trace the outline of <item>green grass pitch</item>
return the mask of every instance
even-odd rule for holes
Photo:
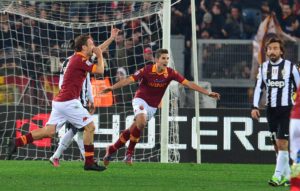
[[[169,190],[176,191],[188,191],[192,190],[203,191],[271,191],[275,190],[280,191],[287,191],[290,189],[286,187],[275,188],[271,187],[266,183],[273,173],[275,165],[255,165],[233,164],[193,164],[189,163],[177,164],[145,163],[136,163],[132,166],[128,166],[120,162],[112,162],[107,170],[103,172],[87,172],[83,170],[83,162],[74,161],[76,162],[65,161],[61,162],[61,166],[57,168],[52,167],[48,161],[8,161],[0,160],[0,190],[6,191],[21,190],[28,190],[32,191],[37,190],[42,191],[46,190],[77,191],[91,191],[95,190],[100,191],[165,191]]]

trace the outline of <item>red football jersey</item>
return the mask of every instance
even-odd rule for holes
[[[297,90],[296,95],[295,104],[292,109],[291,113],[290,118],[296,119],[300,119],[300,87],[298,87]]]
[[[65,72],[64,77],[63,83],[60,90],[58,94],[54,99],[54,101],[66,101],[79,98],[83,83],[86,77],[87,73],[92,71],[93,65],[86,57],[79,52],[76,52],[70,59]]]
[[[183,84],[187,82],[187,80],[180,74],[176,71],[171,68],[167,67],[165,71],[161,73],[157,73],[156,63],[152,65],[147,65],[143,68],[134,73],[131,77],[136,81],[140,81],[138,90],[136,91],[135,98],[140,98],[144,100],[148,103],[149,106],[153,107],[157,107],[160,103],[165,91],[172,80],[174,80],[178,82]]]

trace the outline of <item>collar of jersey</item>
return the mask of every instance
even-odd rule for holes
[[[271,65],[278,65],[284,60],[281,58],[275,62],[273,62],[270,60]]]
[[[81,52],[77,52],[74,54],[81,56],[83,59],[88,60],[88,58]]]
[[[163,74],[168,74],[168,73],[167,69],[166,69],[160,73],[157,72],[157,68],[156,64],[153,64],[152,68],[152,72],[155,73],[160,74],[158,75]]]

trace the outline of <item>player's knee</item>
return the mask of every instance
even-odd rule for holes
[[[53,126],[47,126],[45,129],[45,133],[44,133],[47,137],[51,138],[55,136],[56,130],[55,132],[55,127]]]
[[[136,119],[136,124],[139,129],[142,129],[146,127],[147,121],[147,116],[143,114],[141,114],[137,116]]]
[[[277,140],[278,151],[279,150],[288,150],[288,140],[282,139],[281,139]]]
[[[141,122],[137,123],[136,122],[137,128],[142,129],[144,129],[146,127],[147,121],[139,121]]]
[[[94,132],[95,130],[95,126],[93,122],[91,122],[91,123],[86,126],[85,126],[84,130],[90,132]]]

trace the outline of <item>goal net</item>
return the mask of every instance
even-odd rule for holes
[[[73,1],[0,1],[0,59],[0,132],[1,138],[0,147],[1,159],[5,159],[5,149],[8,138],[17,137],[44,126],[48,119],[51,111],[51,100],[58,92],[59,73],[62,63],[66,58],[74,53],[70,48],[69,41],[81,33],[90,33],[96,44],[100,44],[109,38],[112,25],[122,30],[113,43],[103,53],[105,61],[105,75],[92,75],[91,80],[96,111],[94,115],[94,121],[96,126],[95,135],[95,153],[101,160],[105,152],[106,146],[116,141],[122,130],[130,126],[134,116],[132,110],[131,101],[138,84],[134,84],[105,95],[98,94],[102,89],[133,73],[147,64],[153,63],[155,50],[163,47],[162,38],[170,38],[170,35],[162,36],[162,12],[163,2],[159,1],[91,1],[87,2]],[[160,161],[160,110],[155,117],[148,124],[142,135],[141,141],[137,144],[134,159],[138,161]],[[61,137],[66,133],[64,127],[53,140],[49,138],[38,141],[19,149],[13,159],[48,159],[55,150]],[[80,160],[80,153],[74,141],[61,157],[66,160]],[[176,122],[170,122],[169,144],[178,144],[178,128]],[[171,93],[170,110],[170,115],[176,115],[177,109],[177,93]],[[169,161],[178,162],[179,158],[177,150],[173,148],[169,153]],[[119,150],[112,158],[117,161],[124,158],[125,148]]]

